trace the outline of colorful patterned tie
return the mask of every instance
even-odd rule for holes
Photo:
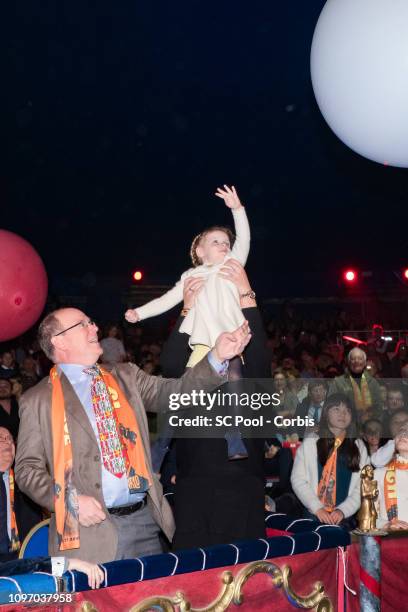
[[[84,372],[92,377],[91,390],[92,404],[95,416],[100,443],[103,463],[105,469],[117,477],[120,478],[126,474],[126,467],[122,449],[122,445],[120,437],[118,433],[118,425],[112,407],[108,390],[98,367],[94,366],[83,370]]]

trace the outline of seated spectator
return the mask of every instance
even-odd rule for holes
[[[10,431],[15,441],[17,438],[19,426],[19,407],[16,398],[12,392],[12,383],[9,379],[0,379],[0,427],[4,427]]]
[[[352,406],[346,395],[338,393],[328,397],[324,405],[319,427],[319,435],[305,438],[296,455],[291,480],[293,490],[305,509],[305,516],[316,518],[322,523],[331,524],[340,524],[350,527],[354,525],[351,519],[360,507],[360,470],[368,461],[367,451],[362,441],[355,438],[356,428],[356,417]]]
[[[19,378],[14,378],[12,379],[8,379],[12,386],[12,390],[11,392],[13,397],[19,402],[22,394],[23,394],[23,388]]]
[[[332,366],[336,366],[335,362],[331,356],[325,353],[322,353],[317,356],[316,361],[316,366],[319,372],[324,375],[324,374],[327,369],[328,368]],[[342,373],[342,369],[338,370],[336,368],[336,373],[337,371],[340,375]]]
[[[284,372],[286,376],[287,382],[287,389],[295,394],[297,398],[297,403],[303,400],[307,393],[307,382],[301,379],[299,371],[294,368]]]
[[[331,379],[341,376],[343,371],[341,367],[336,364],[331,364],[324,370],[323,374],[324,378]]]
[[[380,447],[376,452],[371,455],[371,462],[374,467],[382,467],[388,464],[392,457],[395,451],[394,439],[401,429],[408,426],[408,410],[401,409],[394,412],[390,417],[387,425],[388,429],[388,437],[392,438],[385,445]]]
[[[382,406],[382,410],[381,415],[384,415],[384,411],[388,410],[387,409],[386,403],[387,393],[387,386],[386,382],[381,380],[378,380],[378,381],[380,389]]]
[[[378,365],[375,360],[371,359],[367,359],[366,370],[373,378],[378,378],[379,376],[379,372]]]
[[[402,390],[399,386],[395,385],[390,385],[387,389],[385,402],[386,408],[386,414],[388,417],[398,410],[403,410],[405,407],[405,402],[404,395]]]
[[[308,387],[308,395],[297,408],[295,416],[298,416],[302,418],[308,417],[314,420],[316,429],[317,430],[320,420],[324,403],[327,396],[327,384],[324,380],[316,379],[309,382]],[[304,430],[299,432],[300,437],[304,437]]]
[[[408,346],[404,340],[399,340],[394,354],[389,362],[386,374],[391,378],[400,378],[402,369],[408,362]]]
[[[19,370],[18,365],[15,360],[13,352],[8,350],[4,351],[0,354],[0,378],[5,379],[16,378],[19,374]]]
[[[371,418],[363,423],[362,428],[362,439],[366,447],[369,456],[370,456],[377,452],[379,448],[386,444],[387,440],[383,435],[383,423],[378,419]]]
[[[281,368],[286,375],[286,372],[296,370],[296,363],[294,359],[290,357],[286,357],[282,359],[282,364]]]
[[[377,523],[377,527],[392,530],[402,529],[408,530],[408,429],[406,425],[399,431],[394,440],[396,455],[385,467],[377,468],[374,473],[374,477],[377,482],[379,493],[377,504],[377,510],[378,516]]]
[[[20,545],[30,529],[41,520],[41,514],[39,508],[18,491],[15,482],[12,466],[14,462],[15,454],[15,448],[14,441],[10,432],[5,427],[0,427],[0,561],[5,561],[17,557]]]
[[[401,371],[401,377],[403,380],[403,384],[405,383],[404,379],[408,379],[408,364],[406,364],[402,366]]]
[[[280,369],[277,369],[274,374],[273,379],[275,392],[279,393],[280,397],[280,404],[278,408],[279,414],[285,417],[289,417],[294,415],[298,404],[298,400],[296,394],[288,388],[288,380],[286,372]]]
[[[119,327],[116,325],[111,325],[107,327],[106,332],[100,342],[103,352],[101,359],[102,363],[113,364],[123,362],[125,361],[126,352],[121,337],[121,333]]]
[[[300,358],[302,366],[301,372],[300,374],[301,378],[316,378],[318,375],[315,358],[306,350],[303,350]]]
[[[336,393],[344,393],[353,404],[359,419],[363,421],[370,416],[380,417],[382,405],[380,389],[377,380],[370,375],[366,370],[367,358],[363,350],[355,347],[348,353],[348,372],[334,379],[331,384],[329,390],[329,395]]]
[[[329,344],[326,349],[326,353],[330,356],[336,365],[337,365],[341,370],[343,361],[344,355],[344,348],[342,345],[338,344]]]
[[[38,383],[40,379],[38,371],[38,365],[36,360],[32,356],[24,357],[20,370],[20,380],[22,387],[23,392]]]
[[[282,448],[280,441],[276,438],[265,440],[265,449],[264,468],[265,478],[272,477],[277,478],[277,482],[274,482],[272,487],[268,489],[268,511],[276,512],[280,512],[294,516],[300,512],[299,503],[293,494],[290,479],[293,463],[292,451],[288,448]]]

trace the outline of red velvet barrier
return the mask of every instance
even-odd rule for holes
[[[230,570],[235,576],[246,564],[236,566],[220,568],[176,576],[123,585],[97,591],[77,593],[76,602],[90,601],[98,608],[99,612],[110,612],[114,610],[126,611],[134,604],[154,595],[174,596],[177,591],[183,591],[193,607],[206,607],[217,597],[221,590],[221,576],[224,571]],[[291,583],[296,594],[306,595],[311,592],[316,581],[320,580],[324,583],[326,593],[337,610],[337,596],[336,569],[337,549],[331,549],[322,551],[272,559],[271,561],[280,567],[288,563],[292,569],[293,575]],[[244,597],[243,604],[237,608],[231,604],[231,608],[246,612],[270,612],[272,605],[281,612],[293,612],[294,608],[287,600],[282,590],[273,587],[270,576],[258,574],[249,579],[243,589]],[[49,611],[58,612],[56,608]]]
[[[391,536],[381,537],[381,608],[382,612],[394,612],[397,610],[408,610],[408,537]],[[349,586],[358,593],[356,597],[348,593],[347,596],[347,612],[360,612],[359,597],[359,544],[352,544],[348,549],[348,564],[347,573]]]
[[[85,601],[91,601],[97,608],[99,612],[126,611],[136,604],[147,598],[159,595],[174,596],[178,590],[184,593],[194,608],[208,606],[219,594],[222,588],[221,578],[224,571],[230,570],[235,576],[247,564],[183,574],[176,576],[144,581],[73,594],[75,605],[51,605],[35,606],[35,611],[50,612],[72,612],[79,609],[79,604]],[[332,601],[334,610],[337,610],[337,548],[321,551],[271,559],[270,561],[280,567],[288,564],[292,570],[291,586],[296,594],[304,596],[310,594],[316,581],[321,580],[325,587],[325,593]],[[293,612],[294,608],[288,601],[282,589],[274,588],[271,577],[262,573],[251,577],[243,588],[244,600],[242,605],[238,607],[231,604],[230,608],[244,612],[269,612],[273,608],[283,612]],[[23,605],[1,606],[1,612],[22,611]]]

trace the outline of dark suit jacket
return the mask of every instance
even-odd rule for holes
[[[38,523],[42,520],[42,512],[41,508],[19,490],[18,485],[15,486],[14,501],[14,507],[20,543],[22,544],[29,531]],[[4,554],[0,554],[0,561],[7,561],[10,559],[14,559],[18,556],[18,552],[12,552]]]
[[[175,548],[211,545],[240,539],[264,537],[264,475],[263,471],[264,439],[256,438],[244,440],[248,453],[248,458],[234,461],[228,461],[227,444],[225,438],[181,438],[176,440],[177,477],[175,501],[176,529]],[[261,378],[270,377],[266,347],[266,338],[261,317],[257,308],[248,308],[242,310],[249,323],[253,336],[244,353],[245,363],[242,368],[242,377],[253,378]],[[164,375],[177,376],[184,371],[190,352],[187,335],[178,331],[183,320],[180,316],[162,352],[161,363]]]

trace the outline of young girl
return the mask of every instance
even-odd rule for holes
[[[189,344],[193,351],[187,366],[191,367],[203,358],[215,344],[217,338],[223,331],[231,332],[245,321],[240,306],[240,295],[233,283],[219,276],[219,272],[226,260],[233,258],[245,265],[249,251],[250,233],[245,210],[240,201],[234,186],[230,188],[224,184],[224,189],[218,188],[215,195],[223,200],[232,211],[235,225],[236,239],[228,228],[216,226],[206,229],[193,240],[190,253],[194,267],[183,273],[178,283],[164,295],[136,309],[126,310],[125,317],[127,321],[133,323],[163,313],[182,301],[184,283],[188,278],[200,279],[203,284],[198,284],[197,298],[193,307],[182,313],[185,317],[179,331],[190,336]]]
[[[354,514],[360,508],[360,470],[368,461],[368,454],[362,441],[355,438],[355,427],[356,419],[349,401],[345,395],[337,393],[328,397],[324,405],[319,425],[319,436],[305,438],[296,455],[291,480],[293,490],[309,514],[314,515],[322,523],[337,525]]]
[[[376,453],[382,447],[386,444],[387,440],[383,435],[383,426],[382,422],[378,419],[374,418],[369,418],[363,423],[361,428],[362,434],[362,439],[366,447],[367,451],[370,456]]]
[[[408,503],[407,499],[408,485],[408,429],[405,425],[398,433],[394,439],[396,453],[387,466],[381,468],[377,468],[374,473],[374,478],[377,482],[379,492],[379,496],[377,502],[377,511],[378,515],[377,528],[393,529],[408,529]]]
[[[245,321],[240,305],[240,299],[247,296],[255,299],[255,294],[252,290],[241,296],[235,284],[219,275],[220,270],[228,259],[233,258],[244,266],[249,252],[250,232],[247,217],[234,186],[230,188],[224,184],[224,189],[218,188],[215,195],[223,200],[232,211],[236,235],[236,239],[228,228],[217,226],[208,228],[194,238],[190,251],[193,267],[183,273],[177,284],[169,291],[162,296],[136,309],[126,311],[125,316],[127,321],[133,323],[162,313],[170,309],[183,300],[184,284],[191,283],[188,289],[197,295],[192,308],[182,310],[183,322],[178,331],[189,335],[189,345],[193,349],[186,367],[192,367],[202,359],[213,347],[218,336],[223,332],[231,332]],[[239,432],[235,428],[231,428],[226,434],[229,459],[241,459],[247,457],[247,452]],[[166,431],[158,443],[167,447],[170,433]],[[230,370],[230,379],[233,369],[238,377],[239,363],[234,363]]]

